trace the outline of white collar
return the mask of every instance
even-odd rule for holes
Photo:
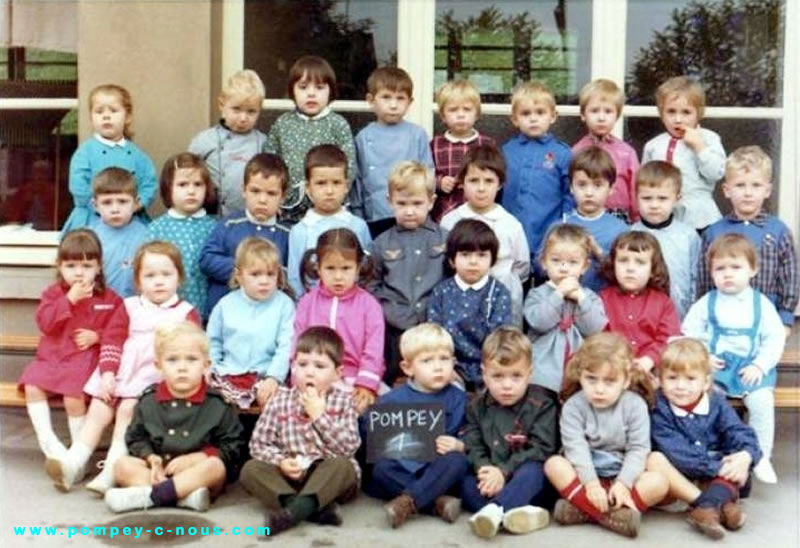
[[[327,116],[330,112],[329,106],[326,106],[317,114],[313,116],[306,115],[298,109],[295,110],[296,115],[303,120],[308,121],[318,120],[323,118]]]
[[[452,134],[449,130],[445,131],[444,138],[448,141],[452,143],[459,143],[468,144],[476,140],[479,136],[479,132],[473,128],[472,134],[466,137],[457,137]]]
[[[202,218],[206,216],[206,210],[203,208],[201,208],[193,214],[187,215],[181,213],[177,211],[173,208],[168,208],[167,214],[171,217],[177,219],[198,218]]]
[[[708,394],[704,393],[700,400],[691,413],[692,414],[697,415],[708,415],[710,410],[710,400]],[[670,407],[674,415],[681,417],[687,417],[690,413],[682,408],[670,403]]]
[[[128,141],[123,137],[117,141],[113,141],[103,137],[99,133],[95,133],[94,136],[98,141],[110,147],[116,147],[114,146],[124,147]]]
[[[573,213],[578,218],[585,221],[589,221],[589,222],[598,220],[605,215],[608,209],[603,209],[602,212],[592,217],[586,216],[579,213],[576,208]]]
[[[143,305],[147,307],[152,307],[164,309],[173,307],[174,305],[178,303],[179,299],[178,295],[176,294],[169,299],[163,303],[159,304],[154,303],[142,295],[140,298]]]
[[[277,220],[275,215],[274,215],[265,221],[260,221],[255,218],[249,211],[250,210],[245,209],[245,213],[248,220],[249,221],[254,224],[264,226],[271,226],[276,224]]]
[[[349,221],[349,212],[344,207],[340,207],[339,211],[330,215],[323,215],[315,211],[313,208],[308,210],[302,220],[302,222],[308,226],[313,226],[324,219],[337,219],[345,221]]]
[[[454,278],[457,285],[462,291],[466,291],[468,289],[472,289],[478,291],[482,289],[489,281],[489,275],[488,273],[478,281],[472,284],[467,284],[464,280],[463,281],[457,273]]]
[[[480,218],[484,218],[492,221],[499,220],[501,216],[500,204],[495,203],[494,207],[484,212],[479,212],[473,209],[471,205],[467,202],[463,205],[474,215]]]

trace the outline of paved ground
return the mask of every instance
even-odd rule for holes
[[[0,547],[33,547],[39,544],[54,546],[106,545],[115,546],[200,544],[206,546],[255,547],[263,543],[255,537],[234,536],[234,527],[255,527],[262,525],[261,508],[236,484],[206,514],[170,509],[120,515],[112,514],[101,501],[80,487],[67,495],[55,491],[43,471],[43,462],[24,411],[20,409],[1,409],[0,417]],[[418,548],[432,546],[458,547],[478,545],[482,542],[470,533],[464,513],[456,524],[448,525],[429,517],[418,518],[395,532],[387,527],[379,502],[364,496],[344,509],[345,526],[338,528],[305,525],[267,541],[276,546],[352,547],[367,546]],[[800,542],[800,413],[778,412],[778,431],[775,465],[782,482],[775,489],[757,484],[745,505],[750,519],[742,531],[728,535],[724,542],[727,547],[767,548],[798,548]],[[590,525],[567,527],[552,525],[528,536],[516,537],[502,534],[487,544],[494,546],[558,546],[603,548],[624,545],[633,546],[633,542]],[[679,546],[683,548],[709,545],[713,543],[694,533],[679,515],[652,512],[646,516],[636,546]],[[174,529],[175,526],[219,528],[220,536],[178,537],[167,534],[160,537],[145,533],[137,540],[120,536],[113,539],[78,535],[68,539],[69,528],[104,526],[133,527]],[[14,526],[58,527],[55,536],[46,537],[44,529],[38,538],[29,533],[15,535]],[[62,416],[55,420],[65,430]]]

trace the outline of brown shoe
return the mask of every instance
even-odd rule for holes
[[[720,518],[721,524],[727,529],[733,531],[740,529],[744,524],[747,518],[746,514],[742,509],[738,501],[730,501],[721,506]]]
[[[705,535],[716,540],[724,538],[725,531],[720,522],[720,513],[718,509],[713,507],[696,507],[691,510],[688,515],[687,520],[693,527]]]
[[[404,524],[410,516],[417,512],[413,498],[405,493],[394,498],[383,506],[385,512],[389,523],[392,528],[397,528]]]
[[[457,520],[461,510],[461,500],[452,496],[444,495],[437,498],[434,503],[434,507],[433,511],[434,515],[441,517],[445,521],[449,523],[453,523]]]
[[[589,516],[566,499],[559,499],[554,507],[553,516],[554,521],[562,525],[571,525],[587,523],[591,521]]]
[[[637,536],[641,520],[641,513],[635,510],[623,507],[623,508],[611,510],[600,519],[600,525],[610,530],[627,537],[634,538]]]

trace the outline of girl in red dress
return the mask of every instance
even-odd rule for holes
[[[631,345],[635,355],[634,363],[644,372],[655,374],[653,368],[658,366],[669,337],[680,335],[680,323],[676,308],[670,297],[669,273],[658,242],[649,232],[631,231],[617,237],[612,245],[608,260],[604,266],[604,275],[610,280],[610,286],[599,292],[609,321],[607,330],[619,333],[625,337]],[[650,380],[657,381],[657,375]]]
[[[19,389],[24,391],[29,415],[41,449],[47,458],[57,458],[66,454],[66,449],[52,429],[48,397],[55,395],[63,397],[71,437],[74,442],[83,423],[87,409],[83,387],[98,364],[99,342],[104,330],[123,300],[104,284],[101,244],[94,232],[80,228],[66,234],[59,247],[56,261],[57,281],[43,291],[36,315],[36,322],[42,334],[35,358],[25,369],[19,381]]]

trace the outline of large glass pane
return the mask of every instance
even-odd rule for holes
[[[560,104],[578,104],[577,93],[590,78],[591,62],[591,0],[507,0],[489,4],[479,0],[436,0],[436,28],[435,81],[437,87],[449,79],[468,78],[479,87],[484,102],[508,102],[511,91],[517,83],[533,79],[545,81],[551,88]]]
[[[785,0],[629,0],[627,25],[626,90],[630,104],[655,104],[655,91],[660,84],[671,76],[687,75],[699,78],[707,92],[707,104],[718,106],[755,106],[778,107],[783,105],[782,93],[785,13]]]
[[[245,0],[244,65],[258,72],[265,84],[268,98],[285,98],[289,69],[298,58],[307,55],[323,56],[332,66],[337,76],[337,94],[340,99],[364,99],[366,92],[366,81],[370,73],[379,65],[397,65],[397,0]]]
[[[773,164],[773,194],[767,205],[771,213],[776,214],[781,190],[780,164],[781,152],[781,124],[780,120],[760,119],[751,120],[735,119],[705,119],[701,125],[718,133],[721,137],[723,146],[727,154],[742,146],[757,144],[771,157]],[[626,118],[625,127],[625,138],[634,148],[640,156],[647,141],[663,131],[663,126],[658,118]],[[728,201],[722,195],[721,188],[719,184],[714,197],[722,212],[727,213],[731,209]],[[785,184],[793,184],[790,180]]]

